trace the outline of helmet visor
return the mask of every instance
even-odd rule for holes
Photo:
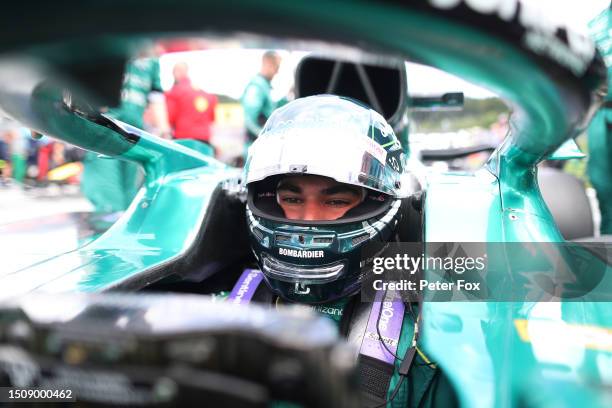
[[[249,149],[249,161],[245,169],[247,184],[275,175],[284,174],[310,174],[330,177],[339,182],[360,186],[379,191],[394,196],[399,195],[398,174],[386,165],[387,151],[382,146],[353,126],[347,126],[334,129],[326,128],[311,129],[293,127],[289,132],[276,131],[262,134]]]

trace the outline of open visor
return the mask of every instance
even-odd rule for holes
[[[290,220],[286,218],[282,209],[277,200],[277,185],[287,175],[278,175],[276,176],[271,176],[261,181],[251,183],[248,188],[247,205],[254,215],[270,220],[284,223],[302,225],[335,225],[361,221],[379,216],[387,211],[396,200],[392,196],[369,189],[364,190],[364,196],[360,204],[346,212],[345,215],[335,220],[320,220],[316,221],[296,220]]]

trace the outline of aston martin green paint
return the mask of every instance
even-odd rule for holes
[[[583,131],[602,102],[607,81],[605,63],[590,40],[542,18],[530,7],[511,0],[348,1],[173,1],[149,0],[146,4],[134,1],[43,2],[39,5],[13,3],[0,16],[0,108],[8,115],[37,131],[110,157],[136,162],[144,167],[147,180],[123,217],[99,238],[73,250],[6,271],[0,276],[0,298],[17,298],[29,292],[102,292],[117,289],[140,290],[157,281],[183,278],[195,270],[204,277],[219,265],[238,260],[245,254],[241,220],[232,209],[241,207],[240,171],[185,147],[160,139],[101,114],[99,108],[107,103],[109,92],[86,75],[123,56],[145,37],[159,38],[196,33],[230,35],[238,32],[294,40],[310,40],[347,46],[360,51],[421,62],[456,75],[495,91],[512,106],[511,133],[475,174],[431,174],[424,185],[422,239],[426,248],[437,242],[522,243],[538,242],[561,243],[565,241],[539,191],[536,166]],[[578,298],[553,297],[551,301],[524,300],[457,302],[424,301],[422,312],[421,335],[424,353],[447,374],[463,407],[563,407],[612,405],[612,302],[604,300],[612,293],[610,258],[584,250],[585,263],[604,270],[593,288]],[[505,259],[503,275],[489,277],[492,281],[522,277],[521,259]],[[555,260],[572,255],[562,246],[555,246]],[[28,16],[27,25],[15,16]],[[254,37],[236,37],[248,42]],[[434,271],[424,270],[426,278]]]

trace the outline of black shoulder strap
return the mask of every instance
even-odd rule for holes
[[[390,382],[394,372],[394,365],[382,361],[372,357],[359,354],[358,362],[358,371],[362,400],[365,406],[372,407],[383,406],[387,400],[387,394],[390,386]]]

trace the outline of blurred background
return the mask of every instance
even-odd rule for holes
[[[126,68],[122,101],[134,102],[144,94],[146,99],[135,125],[157,136],[176,140],[232,166],[242,166],[247,147],[270,111],[294,97],[294,69],[308,53],[304,51],[285,50],[281,44],[273,49],[241,48],[244,44],[194,38],[157,42],[147,58],[158,64],[146,81],[159,82],[160,89],[140,90],[143,70],[136,64]],[[18,123],[0,118],[0,226],[17,221],[74,212],[112,214],[108,220],[116,219],[131,200],[131,187],[121,187],[122,198],[110,198],[119,205],[107,205],[87,189],[87,172],[100,172],[96,157],[75,147],[32,132]],[[462,92],[464,96],[463,106],[455,109],[444,108],[410,109],[407,116],[411,158],[419,158],[420,152],[444,150],[486,145],[494,147],[502,141],[508,130],[508,118],[512,109],[501,99],[484,89],[432,68],[406,62],[409,95],[436,97],[449,92]],[[531,0],[550,12],[550,18],[565,21],[568,26],[587,33],[587,23],[609,4],[608,0],[573,1]],[[454,160],[430,160],[426,164],[439,171],[450,169],[475,170],[488,158],[490,151],[483,151]],[[563,162],[562,167],[588,184],[585,159]],[[576,140],[583,151],[588,152],[585,135]],[[138,185],[139,176],[137,171],[133,177]],[[118,114],[120,120],[128,121]]]

